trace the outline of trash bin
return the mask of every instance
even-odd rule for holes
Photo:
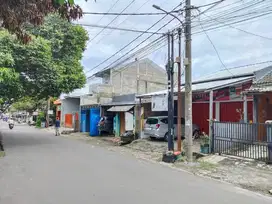
[[[41,128],[45,128],[45,124],[47,124],[45,122],[41,122]]]
[[[269,120],[265,122],[267,125],[266,131],[267,133],[268,151],[268,163],[271,164],[272,164],[272,121],[270,120]]]

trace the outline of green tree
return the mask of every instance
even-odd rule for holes
[[[57,76],[58,80],[53,80],[59,82],[51,87],[57,94],[53,96],[57,96],[61,93],[57,91],[60,90],[65,93],[71,92],[73,90],[78,88],[82,88],[86,82],[85,74],[84,74],[82,66],[80,62],[82,58],[86,45],[88,38],[88,34],[85,29],[78,25],[74,25],[64,20],[58,15],[50,15],[45,19],[45,23],[38,27],[33,27],[29,29],[33,35],[42,37],[47,40],[51,42],[52,55],[54,67],[58,71],[58,75],[53,76]],[[52,85],[55,83],[51,83]]]
[[[22,91],[22,86],[20,82],[20,76],[16,71],[14,66],[15,64],[14,59],[12,55],[12,40],[7,32],[1,32],[0,43],[0,96],[0,106],[1,106],[6,102],[10,102],[9,99],[19,98]]]
[[[31,36],[26,33],[24,29],[24,24],[29,23],[36,26],[43,24],[45,18],[48,14],[53,13],[58,13],[64,18],[69,21],[74,20],[81,18],[83,13],[81,8],[77,5],[76,5],[74,0],[0,0],[0,15],[1,27],[5,28],[11,32],[16,34],[19,39],[26,43],[31,40]]]

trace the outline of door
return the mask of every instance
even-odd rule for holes
[[[119,113],[116,113],[115,117],[114,118],[114,132],[116,137],[120,136],[120,120]]]
[[[86,112],[87,111],[83,110],[81,112],[81,129],[80,127],[81,132],[86,132]]]
[[[90,111],[90,136],[98,136],[99,134],[98,124],[100,120],[100,108],[91,108]]]
[[[134,129],[134,119],[133,114],[129,112],[125,112],[125,130],[128,131],[133,131]]]

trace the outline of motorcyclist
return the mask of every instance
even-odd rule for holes
[[[10,125],[14,125],[14,121],[13,118],[10,118],[8,121],[9,126]]]

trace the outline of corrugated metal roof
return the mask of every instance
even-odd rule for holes
[[[209,90],[222,88],[227,86],[237,84],[235,83],[240,83],[248,81],[249,81],[254,77],[240,77],[242,78],[224,80],[212,82],[198,84],[192,85],[192,90],[195,92],[200,91],[204,91]],[[167,94],[167,90],[162,90],[164,91],[161,91],[150,93],[139,95],[137,96],[138,98],[154,96],[155,95],[160,95]],[[174,90],[174,92],[177,92],[177,86]],[[184,86],[181,87],[182,91],[184,91]]]
[[[253,83],[255,84],[262,85],[262,84],[266,85],[264,84],[272,84],[272,70],[270,71],[258,80]]]
[[[227,77],[238,76],[243,75],[254,74],[254,72],[261,70],[267,67],[269,65],[265,64],[257,64],[255,65],[251,65],[242,67],[226,69],[218,71],[208,75],[202,77],[197,79],[197,81],[213,79],[219,79],[217,78]],[[269,63],[270,65],[272,64],[270,63]]]
[[[266,87],[252,87],[246,91],[244,92],[247,93],[255,93],[268,92],[272,92],[272,86],[268,86]]]

